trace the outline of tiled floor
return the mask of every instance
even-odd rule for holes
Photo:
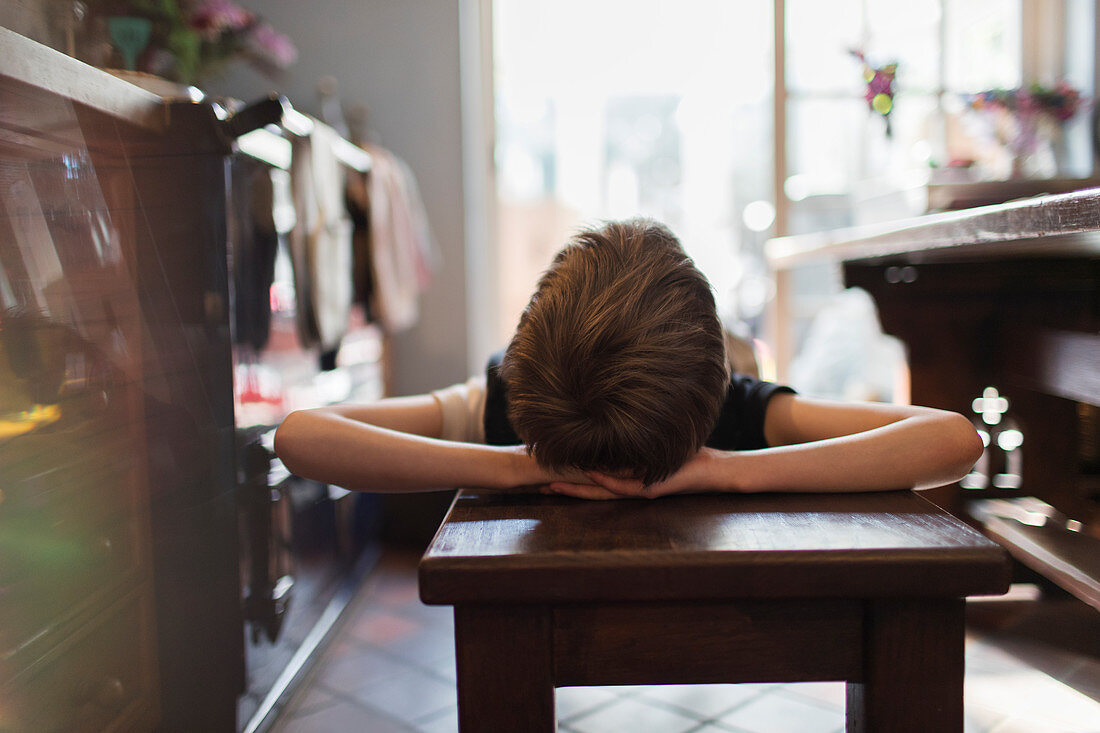
[[[272,730],[278,733],[340,733],[347,731],[374,733],[455,733],[457,720],[451,608],[422,606],[417,597],[415,554],[388,552],[349,608],[342,626],[317,665],[282,712]],[[976,618],[982,629],[968,631],[966,681],[966,733],[1100,733],[1100,615],[1090,609],[1073,607],[1056,618],[1026,610],[1014,620]],[[558,730],[570,733],[835,733],[843,730],[844,688],[842,683],[805,684],[564,688],[557,691]],[[1079,650],[1090,645],[1093,657],[1038,640],[1059,641],[1059,635],[1080,641],[1067,646]]]

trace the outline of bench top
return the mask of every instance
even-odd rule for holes
[[[587,501],[537,494],[491,493],[462,490],[458,495],[419,565],[421,598],[429,604],[561,602],[816,597],[876,598],[913,596],[944,597],[1004,593],[1009,586],[1010,565],[1006,551],[945,511],[909,491],[849,494],[684,495],[653,500]]]

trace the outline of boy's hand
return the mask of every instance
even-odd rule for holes
[[[558,494],[583,499],[602,500],[625,498],[598,484],[594,477],[604,475],[577,469],[567,469],[551,477],[540,489],[543,494]]]
[[[579,498],[599,500],[629,498],[654,498],[677,493],[706,491],[710,489],[706,481],[710,465],[719,451],[704,447],[673,475],[658,483],[646,485],[639,479],[619,477],[595,471],[584,471],[587,482],[567,481],[553,481],[544,488],[543,493],[558,494]]]
[[[595,483],[554,482],[541,487],[541,493],[555,495],[562,495],[580,499],[597,500],[606,500],[628,498],[627,496],[617,494]]]

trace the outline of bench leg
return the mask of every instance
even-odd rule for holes
[[[960,599],[910,599],[868,602],[864,625],[864,678],[862,682],[849,682],[847,686],[847,733],[922,733],[926,732],[961,733],[963,725],[964,633],[964,601]]]
[[[455,629],[460,733],[500,733],[504,731],[521,731],[533,733],[553,733],[556,729],[550,612],[547,607],[531,605],[494,605],[490,606],[456,606],[455,611]]]

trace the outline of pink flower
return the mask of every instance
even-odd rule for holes
[[[255,16],[250,12],[228,0],[204,0],[191,11],[189,22],[191,26],[208,40],[217,40],[222,34],[244,30],[255,22]]]
[[[252,30],[247,39],[247,44],[252,53],[264,61],[280,69],[285,69],[294,63],[298,54],[297,50],[288,37],[278,32],[266,23],[261,23]]]

